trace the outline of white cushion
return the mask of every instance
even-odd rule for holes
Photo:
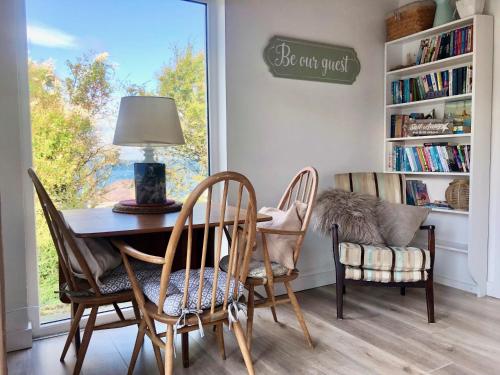
[[[91,273],[98,286],[102,285],[101,279],[104,275],[117,267],[122,263],[122,259],[120,253],[114,249],[110,242],[108,240],[99,238],[78,238],[71,234],[83,257],[86,261],[89,267]],[[80,278],[85,278],[80,266],[71,248],[67,242],[64,243],[67,250],[72,270],[74,275]]]
[[[167,293],[167,297],[163,306],[163,311],[170,316],[180,316],[182,312],[182,302],[184,290],[185,274],[185,270],[180,270],[171,274]],[[161,269],[150,272],[148,277],[141,281],[143,292],[150,301],[156,304],[159,302],[160,294],[160,287]],[[215,276],[214,267],[206,267],[204,271],[203,280],[203,286],[201,298],[201,309],[206,309],[211,307],[212,290]],[[189,276],[188,295],[186,308],[191,309],[197,309],[199,283],[200,279],[200,269],[190,270]],[[227,277],[227,273],[221,270],[218,274],[215,305],[217,306],[222,304],[224,300],[225,289]],[[232,293],[234,286],[234,278],[230,283],[228,302],[232,301]],[[244,289],[243,284],[238,281],[238,299],[242,294]]]
[[[286,212],[276,208],[264,207],[258,212],[271,216],[273,220],[259,223],[257,227],[264,228],[295,231],[301,230],[302,226],[302,222],[307,209],[307,204],[297,201],[295,201]],[[295,267],[293,256],[296,244],[297,236],[293,235],[288,235],[266,234],[267,246],[270,260],[291,269]],[[263,261],[263,252],[262,233],[257,233],[255,253],[253,255],[253,259]]]

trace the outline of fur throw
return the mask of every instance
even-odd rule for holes
[[[371,245],[377,245],[384,244],[384,240],[378,228],[377,211],[378,198],[368,195],[348,192],[337,189],[329,189],[319,194],[314,214],[314,229],[323,233],[329,236],[333,224],[339,224],[339,242],[350,242]]]

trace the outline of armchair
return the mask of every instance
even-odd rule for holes
[[[391,287],[400,287],[400,293],[404,295],[407,287],[418,288],[425,288],[428,318],[429,323],[435,323],[434,312],[433,271],[435,255],[435,227],[431,225],[421,226],[420,230],[427,230],[427,249],[421,249],[414,247],[372,246],[339,242],[338,224],[333,224],[332,231],[333,254],[336,270],[337,319],[343,319],[343,294],[345,294],[346,285],[365,285]],[[392,202],[405,204],[405,183],[404,176],[396,174],[374,173],[350,173],[335,175],[336,187],[348,191],[373,195]],[[363,266],[367,258],[379,259],[386,258],[393,260],[389,267],[385,266],[370,264],[369,268]],[[410,260],[417,257],[423,261],[419,267],[415,267]]]

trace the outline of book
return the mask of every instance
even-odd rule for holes
[[[426,184],[422,181],[418,180],[406,180],[406,203],[410,205],[420,206],[424,206],[430,203],[429,195],[428,193]]]
[[[471,150],[470,145],[460,145],[444,143],[425,143],[421,146],[408,146],[394,145],[393,147],[390,166],[394,171],[407,172],[446,172],[465,173],[470,171],[470,154]]]
[[[432,36],[421,40],[419,46],[416,56],[416,65],[427,63],[455,56],[472,52],[473,50],[473,25],[468,26]]]
[[[391,95],[393,104],[407,103],[446,96],[459,95],[472,92],[473,78],[472,65],[447,70],[439,71],[422,76],[393,81],[391,85]]]

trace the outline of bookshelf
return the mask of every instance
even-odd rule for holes
[[[384,172],[404,175],[407,180],[421,180],[426,184],[431,201],[444,199],[444,193],[449,183],[457,178],[469,180],[470,188],[469,211],[433,208],[427,222],[437,225],[436,242],[438,251],[435,275],[436,281],[455,287],[474,292],[481,296],[486,292],[488,229],[491,113],[493,47],[493,16],[477,15],[462,19],[389,42],[385,43],[384,102]],[[392,155],[395,146],[410,147],[420,147],[426,144],[435,144],[444,142],[451,145],[470,145],[469,172],[452,172],[422,171],[404,172],[393,170]],[[415,112],[426,114],[434,110],[437,118],[444,118],[447,104],[470,99],[471,132],[463,134],[450,134],[391,137],[391,115],[408,115]],[[451,71],[466,66],[472,66],[472,87],[468,92],[458,95],[444,96],[412,102],[393,103],[393,82],[434,74],[434,72]],[[472,27],[472,51],[465,51],[461,54],[415,65],[415,60],[422,40],[436,36],[469,26]],[[425,238],[416,238],[416,244],[425,244]]]

